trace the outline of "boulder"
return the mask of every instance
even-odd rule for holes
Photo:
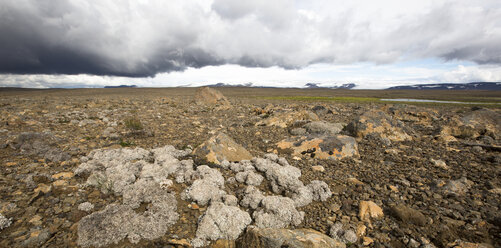
[[[343,124],[339,123],[331,123],[323,121],[316,121],[306,124],[304,127],[309,134],[316,135],[335,135],[342,131],[343,127],[344,128]]]
[[[340,159],[348,157],[358,156],[358,145],[356,141],[353,137],[342,135],[333,135],[335,136],[313,137],[298,137],[291,139],[287,139],[280,142],[277,145],[279,153],[291,153],[295,156],[306,155],[320,159]]]
[[[342,248],[346,247],[345,244],[331,238],[326,235],[311,229],[298,229],[294,230],[266,228],[248,228],[245,234],[236,241],[237,247],[269,248],[293,247],[296,248]]]
[[[209,162],[217,164],[221,164],[225,160],[229,161],[233,161],[250,160],[252,156],[244,147],[237,143],[230,137],[224,133],[219,133],[208,140],[202,144],[193,151],[193,154],[205,159]]]
[[[208,105],[216,105],[228,107],[230,106],[230,102],[224,96],[221,92],[212,88],[206,87],[201,87],[196,91],[195,96],[195,100],[197,104]]]
[[[397,205],[391,206],[390,210],[395,217],[405,223],[409,224],[413,224],[417,225],[422,226],[426,225],[427,221],[426,217],[418,210],[416,210],[407,206],[400,204],[401,205]]]
[[[369,135],[374,135],[384,139],[388,139],[392,141],[403,141],[412,139],[410,135],[408,135],[402,122],[399,121],[393,118],[385,112],[380,110],[376,110],[374,111],[369,111],[361,115],[349,124],[346,128],[350,132],[355,136],[359,138],[363,138]]]

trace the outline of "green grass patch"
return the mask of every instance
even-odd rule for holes
[[[274,100],[283,100],[304,101],[326,101],[345,102],[350,102],[354,103],[361,102],[381,102],[379,98],[361,97],[327,97],[307,96],[278,96],[274,97],[262,97],[263,99]]]
[[[128,128],[132,130],[140,130],[144,129],[144,128],[141,122],[138,118],[134,117],[135,118],[129,118],[124,121],[124,125]]]
[[[119,145],[123,147],[128,147],[135,146],[135,143],[132,141],[128,141],[120,140]]]

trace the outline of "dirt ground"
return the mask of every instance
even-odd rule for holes
[[[453,242],[459,240],[501,248],[501,156],[499,148],[501,144],[501,105],[485,106],[437,104],[413,104],[324,100],[293,100],[296,96],[386,98],[408,98],[486,102],[501,102],[501,91],[414,91],[236,88],[218,88],[227,98],[232,106],[225,108],[194,103],[196,88],[78,89],[60,89],[38,90],[0,89],[0,213],[13,222],[0,232],[0,247],[77,247],[78,221],[90,213],[77,209],[80,203],[91,202],[96,212],[110,204],[121,202],[121,197],[104,193],[91,187],[84,187],[87,177],[70,174],[59,177],[54,175],[63,172],[73,172],[81,162],[80,158],[97,149],[115,149],[125,147],[138,147],[149,149],[170,145],[178,149],[195,148],[219,132],[224,132],[257,158],[274,151],[302,172],[301,179],[305,184],[315,180],[326,181],[333,194],[327,201],[313,203],[298,209],[305,212],[305,218],[297,228],[309,228],[328,235],[332,224],[339,222],[355,231],[363,225],[366,229],[357,242],[347,244],[353,247],[363,247],[364,236],[372,239],[368,247],[452,247]],[[400,141],[392,140],[376,135],[358,136],[345,127],[340,134],[356,137],[359,155],[340,159],[319,159],[307,153],[299,156],[277,149],[277,143],[292,136],[291,130],[302,126],[304,122],[293,122],[284,127],[257,124],[280,114],[296,113],[302,111],[315,113],[319,120],[348,126],[364,113],[380,111],[397,122],[410,138]],[[125,240],[108,247],[178,247],[171,240],[194,239],[198,219],[207,208],[190,208],[190,203],[177,196],[180,219],[163,237],[153,240],[141,240],[137,245]],[[359,219],[359,206],[361,201],[372,201],[383,209],[384,216],[369,222]],[[397,214],[394,205],[404,205],[421,213],[422,219]],[[38,133],[40,137],[32,140],[28,136],[22,141],[22,133]],[[206,163],[205,158],[189,155],[199,165]],[[238,191],[240,186],[228,186],[228,191]],[[290,100],[279,99],[278,96],[289,96]]]

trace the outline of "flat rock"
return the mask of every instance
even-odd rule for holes
[[[318,135],[335,135],[339,133],[343,129],[343,125],[340,123],[331,123],[324,121],[316,121],[308,123],[304,126],[306,130],[309,134]]]
[[[193,151],[193,154],[205,158],[209,162],[217,164],[221,164],[225,160],[234,162],[232,161],[250,160],[252,156],[244,147],[237,143],[230,137],[224,133],[219,133],[208,140],[202,144]]]
[[[416,210],[407,206],[403,205],[399,205],[391,206],[390,210],[395,217],[403,222],[417,225],[422,226],[426,225],[427,221],[425,216],[418,210]]]
[[[319,117],[315,114],[311,112],[307,111],[296,111],[292,112],[286,112],[278,113],[270,117],[256,123],[256,126],[274,126],[284,128],[291,126],[297,122],[303,122],[318,121]]]
[[[309,137],[300,137],[290,140],[284,140],[278,143],[279,152],[283,153],[292,152],[293,156],[298,156],[308,154],[314,158],[323,159],[340,159],[348,157],[358,156],[358,145],[356,141],[353,137],[342,135],[335,135],[333,136],[317,137],[313,138]]]
[[[245,234],[241,238],[237,240],[237,247],[271,248],[291,247],[298,248],[342,248],[346,247],[345,244],[331,238],[326,235],[311,229],[301,229],[291,230],[287,229],[259,228],[248,228]]]

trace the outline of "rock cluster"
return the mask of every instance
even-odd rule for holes
[[[199,219],[196,235],[191,244],[196,247],[207,245],[209,241],[221,239],[235,240],[251,222],[258,228],[285,228],[299,225],[303,221],[304,213],[295,208],[305,206],[314,201],[326,201],[332,194],[327,184],[322,181],[315,180],[306,186],[299,179],[301,171],[288,163],[285,159],[269,153],[263,158],[255,158],[238,162],[230,162],[223,160],[220,164],[220,169],[234,171],[235,181],[247,185],[239,203],[238,197],[227,193],[225,189],[225,178],[219,169],[203,165],[194,167],[193,161],[178,159],[189,154],[191,150],[181,151],[169,146],[149,150],[140,148],[130,149],[124,148],[120,149],[96,150],[81,159],[82,163],[75,171],[76,175],[89,174],[85,185],[98,188],[105,193],[112,193],[123,197],[123,204],[110,204],[103,210],[93,213],[81,219],[78,226],[78,244],[82,246],[103,246],[121,241],[127,237],[131,243],[136,243],[143,239],[154,239],[162,236],[177,219],[175,192],[169,191],[174,182],[168,178],[175,178],[175,183],[183,183],[188,185],[180,195],[183,200],[195,202],[200,206],[209,206]],[[264,179],[268,179],[272,192],[278,195],[264,195],[258,188]],[[150,203],[145,212],[140,214],[135,211],[143,203]],[[83,202],[79,207],[82,211],[91,211],[93,206]],[[252,214],[239,208],[248,209]]]

